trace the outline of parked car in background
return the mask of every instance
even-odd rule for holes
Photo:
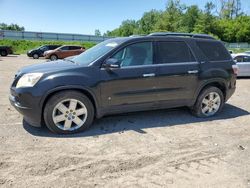
[[[24,115],[24,119],[30,124],[39,127],[44,122],[51,131],[62,134],[83,131],[90,127],[95,117],[99,118],[105,115],[135,111],[188,106],[197,117],[210,117],[220,112],[224,104],[233,94],[236,87],[237,67],[229,53],[222,43],[208,35],[165,33],[154,33],[148,36],[117,38],[107,40],[89,49],[85,52],[73,58],[37,64],[22,68],[16,75],[11,87],[10,101],[17,110]]]
[[[0,55],[3,56],[7,56],[9,54],[13,54],[13,51],[11,46],[0,46]]]
[[[237,64],[239,68],[238,78],[239,77],[245,77],[250,76],[250,52],[249,54],[245,53],[240,53],[238,54],[233,54],[232,56],[235,61]]]
[[[29,57],[33,57],[35,59],[39,59],[39,57],[43,57],[44,52],[49,50],[53,50],[61,46],[62,45],[44,45],[42,46],[41,46],[35,49],[33,49],[27,52],[27,56]]]
[[[85,48],[80,46],[67,45],[63,45],[65,46],[62,46],[54,50],[50,50],[45,52],[44,55],[45,58],[48,59],[52,60],[53,61],[59,59],[63,59],[67,57],[78,55],[85,51]]]

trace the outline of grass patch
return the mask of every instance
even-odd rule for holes
[[[13,40],[3,39],[5,40],[0,40],[0,45],[3,45],[12,46],[13,50],[15,54],[23,54],[27,53],[27,51],[38,47],[44,45],[56,44],[61,45],[78,45],[83,46],[87,49],[97,44],[93,42],[87,42],[69,41],[39,41],[21,40]]]

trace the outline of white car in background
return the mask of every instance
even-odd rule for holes
[[[250,76],[250,52],[249,54],[247,53],[239,53],[237,54],[232,54],[233,59],[234,59],[237,64],[239,68],[238,78],[239,77],[245,77]]]

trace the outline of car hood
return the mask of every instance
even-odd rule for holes
[[[51,61],[43,63],[41,63],[24,67],[18,71],[18,76],[19,74],[32,73],[38,73],[36,72],[43,73],[49,73],[51,72],[64,70],[74,68],[80,67],[80,65],[76,63],[70,62],[72,61],[63,60],[60,60],[56,61]]]
[[[56,50],[48,50],[44,52],[44,54],[48,54],[54,52]]]

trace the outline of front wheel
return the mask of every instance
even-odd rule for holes
[[[194,106],[192,112],[198,117],[209,117],[213,116],[219,112],[220,112],[224,104],[224,97],[222,92],[219,88],[215,87],[208,87],[203,90],[198,97],[198,98],[195,105]]]
[[[93,105],[89,99],[84,95],[79,92],[73,91],[67,91],[56,94],[49,99],[45,107],[44,112],[44,119],[47,126],[52,132],[60,134],[66,134],[79,132],[85,130],[90,127],[93,121],[94,117],[94,109]]]
[[[39,59],[39,55],[35,53],[34,55],[33,53],[33,59]]]
[[[6,50],[3,50],[0,52],[1,56],[7,56],[8,54]]]
[[[54,54],[50,56],[50,60],[53,61],[57,60],[58,59],[57,55],[54,55]]]

